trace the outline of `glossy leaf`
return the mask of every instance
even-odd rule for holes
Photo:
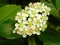
[[[42,41],[44,41],[44,44],[47,45],[53,45],[53,44],[58,45],[60,41],[60,37],[59,34],[60,36],[60,31],[58,31],[58,32],[51,28],[47,29],[45,32],[41,33],[41,35],[37,37]],[[50,44],[50,43],[51,43],[51,44]]]
[[[56,1],[55,6],[57,10],[60,10],[60,0],[54,0]]]
[[[1,14],[0,12],[0,24],[9,19],[12,19],[12,21],[15,17],[17,12],[21,10],[21,6],[11,5],[6,5],[0,8],[0,10]]]
[[[14,20],[17,12],[21,10],[21,6],[11,5],[7,5],[0,8],[0,10],[1,14],[0,12],[0,36],[4,37],[8,39],[15,39],[21,37],[19,35],[15,34],[13,34],[13,31],[15,27],[14,28],[15,22],[15,20]]]
[[[1,36],[8,39],[14,39],[22,37],[21,36],[13,33],[14,27],[14,22],[10,20],[8,20],[8,21],[3,23],[0,27],[0,36]]]
[[[56,19],[56,20],[60,21],[59,18],[60,20],[60,12],[56,7],[55,5],[57,4],[53,5],[55,4],[53,3],[54,2],[57,2],[54,0],[53,1],[53,2],[52,1],[52,0],[46,0],[48,1],[42,0],[43,4],[44,3],[51,8],[50,15],[51,13],[53,17],[54,16]]]

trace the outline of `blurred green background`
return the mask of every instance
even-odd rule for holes
[[[0,0],[0,45],[60,45],[60,0]],[[25,39],[20,36],[21,35],[13,34],[12,32],[14,28],[14,25],[16,21],[14,20],[16,13],[22,9],[23,8],[31,2],[34,2],[32,3],[37,2],[43,2],[44,3],[51,8],[51,13],[50,11],[49,19],[47,25],[48,23],[48,26],[45,32],[42,32],[40,36],[36,36],[36,35],[31,36],[29,43],[28,40],[29,37],[25,38]],[[34,38],[35,39],[32,38],[33,36]],[[29,44],[30,43],[32,44]]]

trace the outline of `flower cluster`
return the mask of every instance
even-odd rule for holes
[[[38,2],[36,3],[29,3],[29,6],[26,6],[25,9],[22,9],[21,12],[17,12],[17,17],[16,15],[15,20],[17,20],[19,22],[15,24],[15,30],[14,28],[13,33],[16,33],[23,36],[24,39],[27,35],[31,36],[33,34],[40,35],[41,31],[44,31],[47,27],[46,21],[47,23],[49,13],[51,9],[44,4],[45,3]]]

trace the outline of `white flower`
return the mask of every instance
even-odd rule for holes
[[[45,24],[43,25],[42,25],[41,29],[42,27],[42,31],[44,31],[47,27],[47,25]]]
[[[39,31],[35,33],[38,35],[40,35],[41,32]]]
[[[22,13],[18,12],[17,11],[17,15],[20,15]]]
[[[28,21],[32,21],[32,18],[28,18]]]
[[[21,31],[21,34],[23,37],[24,38],[27,36],[26,33],[27,35],[26,30],[22,30],[24,31]]]
[[[40,35],[42,30],[42,32],[47,28],[47,24],[46,23],[48,19],[48,18],[47,14],[48,16],[51,9],[44,4],[45,3],[38,2],[36,3],[29,3],[29,6],[26,6],[25,9],[22,9],[21,12],[17,12],[17,16],[15,16],[15,20],[17,20],[19,22],[15,24],[15,30],[14,28],[13,33],[16,33],[20,35],[24,38],[26,38],[28,34],[28,36],[30,36],[34,34],[39,35]]]
[[[27,6],[26,5],[25,10],[29,10],[29,7]]]
[[[23,38],[26,38],[27,35],[22,35]]]
[[[41,14],[37,14],[37,19],[39,19],[43,16]]]
[[[19,25],[18,22],[17,24],[16,22],[15,27],[17,27],[18,29]]]
[[[43,15],[42,16],[42,21],[47,21],[48,19],[48,17]]]
[[[31,36],[33,32],[33,31],[30,27],[27,31],[27,35]]]

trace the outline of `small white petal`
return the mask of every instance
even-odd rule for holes
[[[40,32],[35,33],[38,35],[40,35]]]
[[[28,18],[28,21],[32,21],[32,18]]]
[[[33,30],[33,34],[36,34],[35,30],[34,32]]]
[[[42,16],[39,14],[37,14],[37,19],[40,19]]]
[[[15,29],[14,31],[13,29],[13,33],[16,33]]]
[[[17,27],[18,29],[19,24],[17,23],[16,22],[15,27]]]
[[[20,15],[22,13],[18,12],[17,11],[17,15]]]
[[[25,38],[26,38],[27,35],[22,35],[24,39]]]
[[[28,10],[30,8],[27,6],[26,5],[25,10]]]

